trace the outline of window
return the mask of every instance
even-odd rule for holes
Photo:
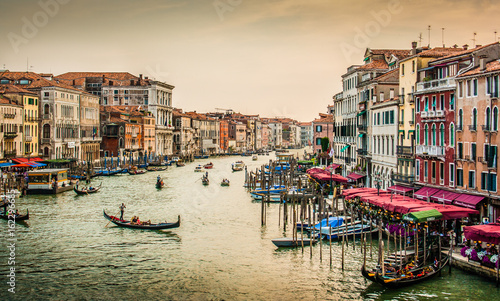
[[[456,175],[457,182],[457,186],[462,187],[463,185],[463,169],[458,169],[457,167],[457,177]]]
[[[418,97],[416,97],[416,102],[415,100],[416,104],[416,111],[419,112],[420,112],[420,98]]]
[[[405,65],[403,64],[401,64],[401,75],[404,76],[405,74]]]
[[[461,109],[459,109],[458,115],[457,126],[457,130],[463,130],[463,110]]]
[[[444,124],[441,124],[440,127],[440,146],[445,146],[445,128]]]
[[[415,71],[415,62],[413,59],[412,64],[412,73],[416,72]]]
[[[459,159],[463,159],[463,143],[461,142],[457,142],[457,158]]]
[[[321,145],[321,138],[316,138],[316,145]]]
[[[115,95],[118,94],[118,90],[114,90],[114,93]]]
[[[426,97],[424,99],[424,111],[426,111],[426,113],[429,109],[429,99],[430,98]]]
[[[471,170],[470,172],[469,170],[469,175],[468,182],[469,188],[470,188],[474,189],[475,187],[475,171]]]
[[[424,161],[424,181],[427,181],[428,173],[428,161]]]
[[[485,158],[487,158],[489,168],[496,168],[497,166],[497,146],[489,146],[489,150],[487,154],[485,154]],[[487,145],[486,148],[484,149],[487,149]]]
[[[436,146],[436,124],[433,124],[432,127],[432,145],[435,146]]]
[[[497,190],[497,175],[493,173],[490,173],[489,176],[488,186],[488,190],[491,191],[496,192]]]
[[[440,105],[439,109],[441,110],[445,110],[445,98],[444,94],[441,94],[440,97]]]
[[[453,163],[450,163],[449,168],[449,179],[450,177],[449,181],[451,182],[449,184],[452,188],[454,185],[454,179],[455,171],[455,167]]]
[[[424,145],[427,145],[425,146],[429,145],[428,142],[429,133],[428,124],[426,124],[424,130]]]
[[[454,93],[451,93],[450,96],[450,101],[449,106],[450,110],[455,110],[455,106],[454,101],[455,103],[455,97]]]
[[[10,82],[10,80],[8,79],[1,79],[0,82],[0,84],[9,84]]]
[[[483,190],[487,190],[487,185],[488,173],[484,172],[482,173],[481,174],[481,189]]]
[[[454,133],[454,124],[452,124],[454,123],[450,124],[450,142],[449,146],[452,147],[454,147],[454,139],[455,141],[454,136],[455,138]]]
[[[435,180],[436,178],[436,162],[432,162],[431,167],[432,179]]]
[[[437,106],[436,101],[437,98],[436,95],[433,95],[432,98],[432,111],[436,111]]]
[[[420,145],[420,126],[421,125],[417,124],[416,129],[416,144],[419,145]]]
[[[416,180],[419,181],[420,179],[420,160],[416,160],[415,163],[416,161]]]
[[[491,111],[489,107],[487,107],[486,110],[485,121],[486,129],[489,130],[490,130],[491,113]]]
[[[403,123],[404,125],[404,109],[402,109],[401,112],[401,121],[400,119],[402,125]]]
[[[380,112],[378,112],[377,115],[377,124],[380,125],[381,124],[380,119]]]
[[[472,93],[472,84],[471,80],[467,80],[466,83],[466,95],[467,97],[471,97]]]
[[[476,143],[471,143],[471,160],[475,161],[476,159]]]
[[[493,131],[498,131],[498,109],[496,106],[493,110]]]
[[[460,81],[458,83],[458,89],[457,87],[458,93],[458,97],[461,98],[463,97],[463,83],[464,82]]]
[[[472,86],[473,92],[473,96],[477,96],[478,94],[478,80],[476,79],[475,78],[472,82],[473,88]]]
[[[390,124],[394,124],[394,110],[391,110],[389,113],[390,116],[389,121],[390,119]]]
[[[317,125],[316,128],[316,132],[322,132],[322,126],[321,125]]]

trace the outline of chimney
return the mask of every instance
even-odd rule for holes
[[[148,80],[148,78],[149,77],[145,76],[145,80]]]
[[[72,85],[75,86],[75,82],[76,82],[74,78],[72,81]]]
[[[464,50],[468,50],[468,46],[470,46],[466,44],[462,46]]]
[[[141,81],[142,79],[142,74],[139,74],[139,77]]]
[[[481,72],[486,70],[486,60],[487,56],[483,55],[481,56],[480,57],[479,64],[479,68]]]
[[[413,42],[412,43],[411,55],[415,55],[417,52],[417,48],[416,50],[417,46],[417,42],[415,41]]]
[[[130,80],[130,85],[133,86],[134,84],[134,80],[132,80],[134,79]]]

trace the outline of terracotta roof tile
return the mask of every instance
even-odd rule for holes
[[[127,72],[69,72],[56,76],[55,78],[64,82],[69,85],[83,86],[86,80],[93,78],[95,79],[99,79],[99,82],[104,86],[109,86],[111,80],[114,86],[145,86],[149,85],[149,79],[141,78],[131,74]]]
[[[0,85],[0,93],[13,93],[17,94],[18,93],[22,93],[34,95],[38,95],[35,93],[30,91],[15,85],[9,84],[5,84],[7,85]]]
[[[379,69],[388,69],[389,67],[385,60],[374,60],[371,62],[366,64],[359,67],[358,70],[362,70]]]

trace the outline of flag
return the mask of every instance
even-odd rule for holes
[[[333,147],[330,148],[329,157],[332,158],[334,154],[334,151]]]

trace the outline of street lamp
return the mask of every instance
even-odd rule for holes
[[[377,189],[377,195],[379,195],[380,188],[382,180],[380,174],[381,173],[376,173],[374,177],[375,184]]]

